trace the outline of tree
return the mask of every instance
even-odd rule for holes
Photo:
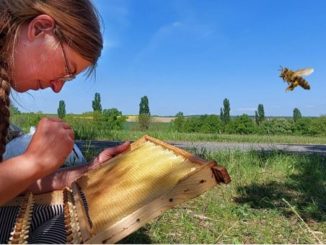
[[[175,117],[176,117],[173,121],[173,127],[176,131],[180,132],[184,131],[184,127],[185,119],[183,112],[178,112]]]
[[[21,113],[17,107],[13,105],[10,105],[10,113],[14,115],[17,114],[21,114]]]
[[[294,108],[293,113],[293,121],[296,122],[303,117],[302,116],[302,115],[299,109],[298,108]]]
[[[104,109],[102,113],[102,117],[103,121],[105,121],[107,126],[105,127],[111,130],[119,130],[123,129],[123,124],[126,120],[127,119],[125,115],[124,117],[122,114],[122,112],[115,108],[110,108],[112,109]]]
[[[199,130],[199,132],[204,133],[219,133],[221,130],[223,125],[220,119],[217,115],[203,115],[199,117],[200,123],[201,121],[201,126]]]
[[[58,116],[58,117],[62,119],[64,118],[66,114],[65,104],[66,103],[62,100],[59,101],[59,106],[57,110]]]
[[[146,130],[149,128],[150,122],[150,113],[148,97],[147,96],[143,96],[141,99],[139,106],[139,114],[138,119],[141,131],[142,130]]]
[[[229,124],[231,125],[227,126],[229,127],[229,133],[244,134],[251,134],[255,132],[255,125],[253,121],[247,114],[242,114],[244,115],[239,116]]]
[[[141,99],[141,101],[139,105],[139,114],[146,114],[150,115],[149,103],[148,98],[147,96],[143,96]]]
[[[99,93],[95,93],[95,96],[93,101],[92,102],[92,107],[94,112],[101,112],[102,110],[101,102],[101,98]]]
[[[264,106],[261,104],[258,105],[258,109],[259,110],[255,111],[255,120],[257,125],[260,125],[265,119]]]
[[[229,123],[230,119],[230,104],[228,99],[226,97],[223,102],[223,108],[220,109],[220,117],[221,121],[225,124]]]

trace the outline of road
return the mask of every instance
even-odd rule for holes
[[[256,151],[279,151],[291,153],[304,154],[315,154],[326,155],[326,145],[296,144],[287,144],[253,143],[234,143],[212,142],[196,142],[174,141],[168,141],[168,143],[187,150],[194,149],[200,150],[205,149],[208,151],[232,150],[249,151],[251,150]],[[121,143],[116,141],[85,141],[77,140],[76,143],[82,151],[88,149],[92,149],[101,150],[105,148],[115,146]]]

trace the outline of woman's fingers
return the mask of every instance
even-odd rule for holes
[[[129,149],[130,145],[130,142],[128,141],[120,145],[110,148],[108,148],[102,151],[94,160],[89,166],[90,169],[93,169],[110,159],[119,154]]]

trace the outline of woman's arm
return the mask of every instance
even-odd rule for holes
[[[73,149],[74,136],[71,127],[61,120],[44,118],[40,120],[31,141],[26,150],[22,155],[9,159],[0,163],[0,204],[7,202],[20,193],[37,180],[54,172],[61,166],[67,156]]]
[[[0,205],[10,200],[26,189],[26,187],[32,184],[36,180],[42,176],[42,172],[40,168],[38,168],[38,164],[35,159],[25,154],[20,156],[9,159],[0,163]]]
[[[70,187],[73,182],[86,172],[99,166],[103,163],[115,156],[125,151],[129,148],[130,144],[129,142],[126,142],[113,148],[108,148],[103,151],[90,163],[84,165],[68,168],[60,169],[54,173],[47,176],[36,181],[29,186],[26,191],[30,191],[34,193],[42,193],[49,192],[55,190],[60,190],[66,187]]]
[[[31,192],[35,194],[45,193],[48,192],[56,190],[60,190],[65,188],[71,186],[72,182],[77,179],[82,175],[89,170],[89,164],[88,164],[83,165],[69,168],[61,169],[49,175],[39,179],[34,182],[27,188],[25,192]]]

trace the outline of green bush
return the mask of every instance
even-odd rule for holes
[[[269,135],[288,135],[292,134],[293,130],[293,122],[292,120],[282,119],[274,119],[270,120],[265,120],[259,127],[258,131],[260,134]]]
[[[201,116],[199,119],[202,123],[199,133],[220,133],[223,127],[222,121],[221,121],[220,117],[219,117],[215,115],[203,115],[205,116]]]
[[[225,131],[232,134],[251,134],[255,133],[256,130],[254,121],[248,116],[248,115],[244,114],[238,117],[237,117],[229,122],[226,126]]]
[[[25,133],[29,132],[31,126],[37,126],[38,123],[42,117],[45,117],[45,115],[41,113],[18,113],[20,114],[15,114],[10,117],[11,122],[21,128]]]
[[[179,132],[183,132],[184,131],[184,127],[185,121],[186,120],[182,112],[178,112],[180,113],[177,113],[175,117],[176,117],[172,122],[172,127],[175,131]]]

